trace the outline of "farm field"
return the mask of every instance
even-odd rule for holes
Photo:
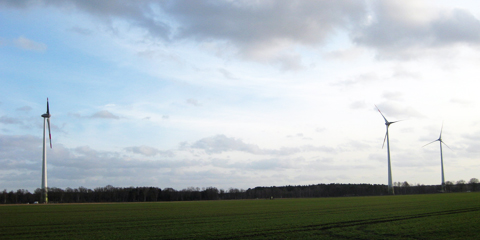
[[[480,192],[467,193],[368,197],[256,200],[203,201],[185,202],[121,203],[89,204],[10,205],[0,205],[0,239],[480,239]]]

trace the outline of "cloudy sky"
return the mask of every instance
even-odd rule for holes
[[[480,177],[480,93],[480,1],[369,1],[347,0],[323,1],[233,1],[88,1],[0,0],[0,189],[27,189],[32,191],[41,186],[43,115],[46,111],[46,98],[50,101],[53,148],[48,150],[48,187],[96,188],[109,184],[116,187],[143,186],[171,187],[180,190],[188,187],[247,188],[259,186],[302,185],[324,183],[358,183],[387,184],[387,149],[382,147],[385,131],[384,119],[375,108],[376,104],[389,121],[404,120],[390,126],[393,181],[414,184],[441,184],[439,144],[422,146],[438,138],[443,123],[443,140],[451,149],[444,148],[445,175],[448,182]]]

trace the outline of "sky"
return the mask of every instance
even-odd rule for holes
[[[382,1],[366,0],[304,1],[286,0],[162,1],[0,0],[0,189],[33,191],[41,186],[43,118],[49,98],[53,148],[47,150],[48,186],[61,188],[153,186],[180,190],[190,187],[208,187],[245,189],[261,186],[307,185],[325,183],[354,183],[387,184],[387,148],[382,148],[386,127],[376,105],[389,121],[399,121],[389,127],[393,181],[428,185],[441,183],[440,142],[424,145],[439,138],[440,131],[447,147],[443,148],[445,179],[453,182],[480,177],[480,113],[479,76],[480,72],[480,1]]]

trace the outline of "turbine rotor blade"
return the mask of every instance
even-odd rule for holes
[[[428,143],[421,147],[424,147],[428,145],[437,141],[440,141],[438,139],[433,141],[429,143]]]
[[[439,139],[441,139],[442,134],[443,130],[443,123],[442,121],[442,125]]]
[[[439,141],[442,143],[449,148],[449,149],[453,151],[447,144],[442,141]]]
[[[49,133],[50,147],[52,148],[51,134],[50,125],[50,118],[47,118],[48,128]]]
[[[388,122],[388,121],[384,116],[383,114],[377,106],[375,104],[375,106],[384,119],[387,124]]]
[[[382,146],[382,150],[383,149],[387,136],[388,132],[386,132]]]
[[[49,108],[48,97],[47,99],[47,112],[45,113],[49,114]]]
[[[390,124],[403,121],[405,120],[398,120],[396,121],[390,122]]]

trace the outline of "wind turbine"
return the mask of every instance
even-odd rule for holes
[[[394,193],[394,189],[392,183],[391,161],[390,155],[389,140],[389,131],[388,133],[389,127],[390,125],[399,121],[390,122],[386,119],[378,107],[375,104],[375,106],[382,116],[384,118],[386,127],[386,132],[383,143],[382,148],[384,147],[385,141],[386,139],[387,143],[388,161],[388,193],[393,195]]]
[[[445,186],[444,171],[443,158],[442,143],[450,149],[451,149],[448,145],[444,143],[441,137],[442,135],[443,128],[443,124],[442,122],[442,126],[439,138],[438,139],[431,142],[423,146],[424,147],[428,145],[437,141],[439,141],[440,146],[441,164],[442,183],[442,192],[445,192]]]
[[[40,116],[44,118],[43,139],[43,155],[42,176],[42,194],[41,201],[45,203],[48,203],[48,197],[47,176],[47,166],[46,147],[46,130],[47,124],[48,122],[48,127],[50,144],[50,148],[52,148],[51,136],[50,125],[50,118],[51,116],[49,112],[49,108],[48,97],[47,99],[47,112],[45,113]]]

